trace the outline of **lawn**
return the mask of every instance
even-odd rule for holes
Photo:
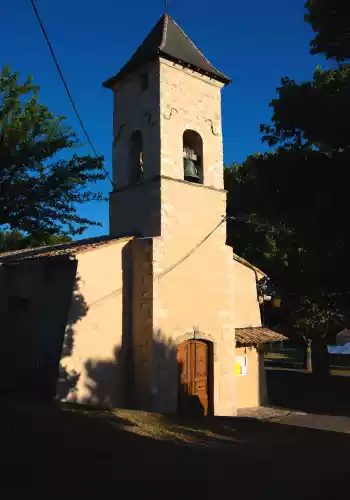
[[[301,347],[280,347],[278,343],[274,348],[274,349],[264,353],[265,365],[269,367],[274,367],[304,369],[305,357],[304,349]],[[342,375],[350,375],[350,356],[333,354],[328,356],[332,375],[333,374]]]
[[[231,487],[233,497],[237,494],[249,498],[327,498],[333,490],[347,484],[348,470],[347,460],[350,441],[350,435],[282,425],[275,422],[263,422],[252,419],[218,418],[191,420],[134,411],[77,409],[69,406],[51,407],[12,404],[2,406],[2,487],[4,491],[26,496],[43,491],[49,496],[56,495],[83,498],[95,494],[123,494],[123,484],[128,486],[128,494],[142,482],[144,486],[140,493],[163,491],[163,481],[171,481],[171,490],[167,489],[167,496],[186,483],[195,481],[197,490],[208,493],[208,487],[214,486],[217,493]]]

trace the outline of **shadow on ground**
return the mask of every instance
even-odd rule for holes
[[[218,493],[230,486],[233,495],[242,495],[246,498],[331,498],[335,487],[340,489],[348,477],[347,459],[350,442],[350,436],[342,434],[261,422],[253,419],[225,418],[212,418],[191,420],[127,410],[113,411],[82,408],[78,410],[73,406],[57,407],[27,406],[2,407],[2,488],[28,495],[39,490],[61,494],[79,494],[79,499],[97,491],[99,495],[113,491],[125,480],[131,489],[141,481],[147,481],[152,492],[163,487],[162,481],[172,481],[172,491],[185,482],[196,481],[196,491],[206,492],[211,483]]]
[[[350,377],[333,375],[329,377],[329,381],[323,381],[320,383],[309,372],[295,370],[275,369],[266,369],[267,384],[269,404],[300,411],[317,414],[350,416]]]

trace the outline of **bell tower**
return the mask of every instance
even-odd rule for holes
[[[113,139],[113,178],[115,189],[110,198],[110,231],[112,235],[119,236],[135,234],[146,236],[160,235],[160,199],[156,192],[161,178],[165,177],[223,190],[223,166],[221,120],[221,88],[231,82],[228,77],[216,70],[169,15],[165,13],[127,63],[117,74],[102,84],[113,90],[114,100]]]
[[[226,246],[226,229],[225,225],[226,199],[223,183],[223,152],[221,118],[221,89],[230,82],[229,78],[215,68],[169,15],[164,14],[124,67],[102,85],[113,90],[114,100],[113,143],[113,177],[115,188],[110,197],[110,232],[112,236],[140,236],[152,238],[152,263],[151,318],[152,331],[148,340],[139,340],[145,337],[146,325],[140,327],[138,346],[144,342],[143,353],[151,349],[149,392],[152,402],[149,407],[155,411],[175,411],[179,392],[177,363],[164,350],[154,348],[159,343],[173,347],[194,337],[210,345],[209,351],[211,379],[206,386],[212,393],[213,412],[218,415],[231,415],[235,414],[234,363],[233,279],[232,250]]]

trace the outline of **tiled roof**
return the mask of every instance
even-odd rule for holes
[[[279,341],[288,340],[285,336],[265,327],[247,327],[243,328],[236,328],[235,330],[236,344],[239,346],[243,346],[256,345],[266,343]]]
[[[119,238],[108,236],[100,236],[102,237],[89,238],[56,245],[39,247],[35,248],[12,251],[13,252],[0,253],[0,262],[5,262],[22,261],[32,259],[65,255],[74,255],[86,251],[92,250],[99,247],[130,240],[134,238],[132,237]]]
[[[126,75],[133,72],[148,62],[159,57],[163,57],[172,61],[182,63],[196,70],[220,81],[226,84],[231,82],[230,78],[219,71],[209,62],[198,48],[193,43],[177,24],[168,14],[164,14],[157,23],[130,59],[117,74],[103,83],[104,87],[111,88],[118,81]]]

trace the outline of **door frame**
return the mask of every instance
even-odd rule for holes
[[[191,341],[201,341],[207,345],[207,357],[208,361],[207,370],[207,387],[208,407],[207,416],[214,416],[214,364],[216,347],[216,343],[209,338],[205,338],[197,332],[196,333],[195,337],[193,333],[182,336],[177,339],[177,345],[178,347],[185,342]],[[181,374],[179,370],[178,379],[179,389],[180,389],[180,378]],[[178,391],[178,397],[177,406],[179,409],[179,404],[180,390]]]

